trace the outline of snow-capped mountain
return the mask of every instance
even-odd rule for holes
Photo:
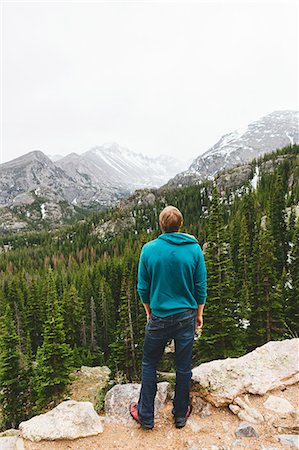
[[[33,151],[6,163],[0,165],[0,207],[11,206],[22,201],[31,202],[30,198],[33,194],[54,201],[66,201],[74,205],[89,206],[94,203],[103,206],[112,206],[121,198],[133,192],[136,188],[153,187],[158,187],[165,183],[170,177],[175,175],[184,165],[173,158],[161,156],[156,158],[150,158],[121,147],[117,144],[106,144],[99,147],[95,147],[81,155],[72,153],[54,162],[41,151]],[[28,194],[25,201],[24,194]]]
[[[258,120],[251,123],[246,127],[224,135],[214,146],[195,159],[187,170],[178,174],[166,184],[172,186],[191,184],[204,179],[213,177],[219,172],[237,165],[249,162],[255,158],[279,148],[299,142],[299,129],[298,125],[299,117],[299,111],[276,111],[263,117]]]
[[[132,191],[137,188],[150,187],[158,187],[165,183],[180,170],[181,170],[184,164],[171,157],[165,156],[160,156],[156,158],[152,158],[119,146],[118,144],[113,143],[111,144],[105,144],[99,147],[95,147],[80,155],[72,153],[64,158],[56,162],[56,165],[61,168],[74,179],[79,180],[83,179],[88,180],[93,184],[106,186],[112,186],[121,189]]]

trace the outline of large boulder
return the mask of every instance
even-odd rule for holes
[[[109,420],[120,422],[128,423],[128,420],[132,419],[129,412],[129,406],[131,402],[138,402],[141,386],[142,385],[135,383],[130,383],[128,384],[118,384],[111,388],[107,393],[105,399],[105,409],[106,415]],[[171,385],[167,382],[157,383],[157,391],[155,399],[155,416],[159,416],[159,411],[164,407],[168,398],[171,394]]]
[[[19,426],[20,433],[23,438],[33,441],[64,439],[74,439],[89,436],[96,435],[103,432],[102,420],[94,410],[92,403],[88,402],[79,402],[72,400],[61,402],[57,407],[46,413],[36,416],[26,421],[21,422]]]
[[[24,444],[22,439],[17,436],[7,436],[5,437],[0,437],[0,450],[24,450]]]
[[[298,362],[299,356],[299,338],[294,338],[281,341],[271,341],[249,353],[239,358],[229,358],[221,360],[216,360],[202,364],[192,370],[192,375],[193,389],[199,393],[201,397],[216,406],[228,405],[232,403],[235,398],[245,393],[257,394],[262,395],[273,389],[296,383],[299,379],[299,366]]]

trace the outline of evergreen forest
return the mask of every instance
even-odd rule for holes
[[[299,337],[299,289],[299,146],[293,145],[265,155],[251,162],[252,173],[251,180],[238,187],[233,186],[219,187],[216,180],[207,180],[195,185],[151,191],[153,195],[151,202],[128,200],[126,205],[90,215],[83,220],[56,230],[0,236],[0,431],[14,426],[66,398],[72,371],[84,365],[93,366],[106,365],[125,382],[140,382],[142,349],[146,322],[145,310],[137,292],[137,275],[139,256],[143,244],[159,235],[159,213],[167,205],[175,205],[183,212],[184,224],[181,231],[194,235],[204,250],[208,276],[208,296],[205,305],[203,331],[200,339],[195,342],[193,366],[216,359],[240,356],[269,341]],[[173,355],[164,354],[159,370],[174,371]],[[258,184],[252,183],[258,168]]]

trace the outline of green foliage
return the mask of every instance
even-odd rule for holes
[[[2,422],[1,427],[5,428],[16,428],[21,421],[23,413],[22,408],[23,406],[20,397],[22,393],[22,370],[21,365],[20,342],[15,329],[15,326],[9,304],[6,304],[5,314],[1,317],[0,340],[0,404],[2,411]]]
[[[36,394],[36,409],[38,410],[45,406],[49,399],[53,399],[58,402],[64,393],[69,382],[69,375],[73,363],[71,358],[72,354],[70,346],[65,343],[65,335],[62,314],[58,302],[53,273],[49,268],[47,279],[46,302],[47,309],[46,314],[46,320],[43,335],[43,345],[37,349],[36,362],[36,366],[34,376],[34,387]]]
[[[83,365],[109,365],[115,378],[122,382],[140,381],[142,350],[146,320],[145,312],[136,290],[138,259],[143,244],[159,235],[158,213],[168,204],[176,205],[184,215],[184,226],[182,230],[197,237],[201,245],[208,243],[205,255],[208,275],[208,295],[204,313],[204,325],[201,339],[196,342],[194,350],[194,365],[218,358],[239,356],[272,339],[298,336],[299,286],[299,227],[295,208],[299,200],[299,168],[298,145],[266,155],[252,162],[252,173],[257,165],[260,170],[259,181],[256,190],[249,183],[238,189],[228,187],[220,193],[211,180],[196,185],[172,189],[150,190],[155,199],[151,204],[142,200],[143,191],[137,191],[125,207],[94,213],[80,221],[59,229],[0,237],[0,376],[4,387],[1,391],[5,426],[13,426],[66,395],[70,371]],[[103,232],[101,226],[109,221],[120,223],[118,232]],[[162,370],[170,370],[171,360],[164,357],[161,363]]]

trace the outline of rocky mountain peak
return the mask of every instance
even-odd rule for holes
[[[194,160],[187,170],[178,174],[175,178],[169,181],[168,185],[190,184],[206,178],[212,178],[219,172],[250,161],[264,154],[289,145],[292,145],[299,142],[299,130],[298,126],[299,116],[299,111],[294,111],[287,110],[283,111],[275,111],[251,123],[244,127],[223,135],[216,144]]]

